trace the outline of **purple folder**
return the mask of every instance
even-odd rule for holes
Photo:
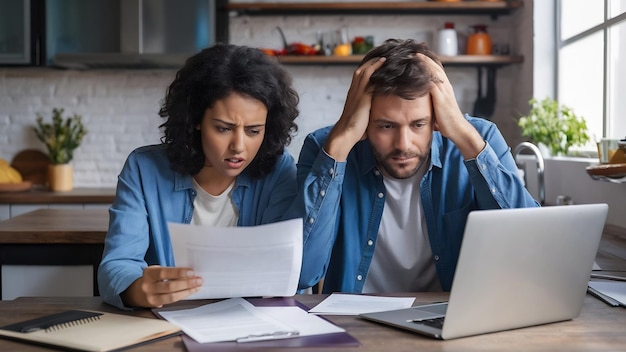
[[[304,347],[355,347],[361,345],[358,341],[346,332],[299,337],[284,339],[268,340],[255,342],[239,343],[233,341],[201,344],[184,334],[182,336],[183,341],[188,352],[215,351],[233,351],[248,350],[269,347],[291,348]],[[293,298],[252,298],[246,299],[255,306],[296,306],[308,311],[307,307]],[[160,309],[153,309],[153,312],[160,317],[159,311],[167,310],[169,308],[162,308]],[[183,309],[180,306],[173,309]]]

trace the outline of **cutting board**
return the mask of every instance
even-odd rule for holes
[[[48,156],[42,151],[34,149],[29,149],[18,152],[12,159],[11,166],[20,172],[24,181],[30,181],[35,185],[45,185],[47,181],[48,166],[50,163]]]

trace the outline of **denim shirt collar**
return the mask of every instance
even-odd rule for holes
[[[176,172],[174,178],[174,191],[182,191],[193,188],[192,176],[188,174],[183,174]],[[246,169],[240,175],[236,177],[235,188],[242,187],[249,187],[252,183],[252,179]]]
[[[442,168],[442,164],[441,157],[443,145],[443,138],[440,132],[433,132],[432,142],[431,147],[431,156],[430,154],[431,164],[428,170],[430,170],[434,167]]]

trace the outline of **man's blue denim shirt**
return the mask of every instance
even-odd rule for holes
[[[336,162],[321,149],[332,127],[326,127],[307,136],[298,161],[298,182],[300,189],[295,205],[290,210],[294,217],[302,217],[304,221],[304,243],[303,264],[299,286],[300,290],[312,286],[325,277],[324,292],[343,292],[358,293],[362,291],[373,255],[384,206],[386,193],[382,176],[377,167],[369,142],[365,140],[356,144],[345,162]],[[466,219],[470,211],[482,209],[531,207],[539,206],[526,189],[517,174],[517,168],[506,142],[493,122],[465,115],[466,119],[476,128],[486,142],[485,148],[475,159],[465,160],[454,143],[437,132],[433,134],[429,167],[421,181],[421,195],[431,247],[442,289],[448,292],[451,286],[461,245]]]

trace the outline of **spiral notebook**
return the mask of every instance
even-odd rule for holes
[[[80,310],[70,310],[6,326],[0,327],[0,337],[22,342],[80,351],[108,351],[119,350],[162,339],[180,334],[180,329],[175,325],[163,320],[138,317],[103,312]]]

